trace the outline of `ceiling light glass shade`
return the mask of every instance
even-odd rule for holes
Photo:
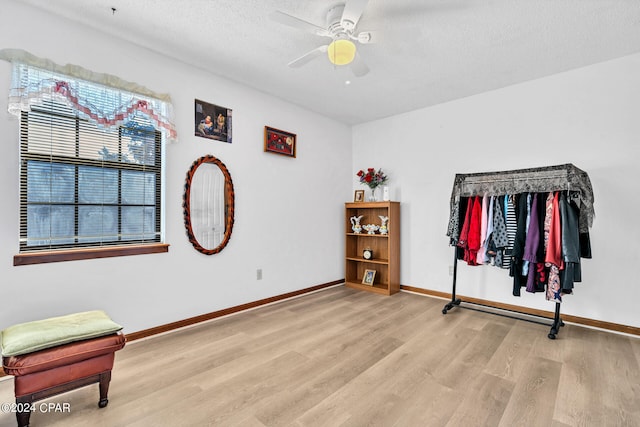
[[[330,61],[331,62],[336,65],[344,65],[348,64],[352,62],[355,56],[356,51],[356,47],[354,43],[349,40],[345,39],[337,39],[332,42],[328,47],[327,53]]]

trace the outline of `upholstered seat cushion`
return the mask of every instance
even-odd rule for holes
[[[80,341],[70,343],[27,354],[14,356],[4,356],[2,360],[3,369],[7,374],[15,376],[21,376],[43,371],[64,366],[69,367],[75,363],[118,351],[125,346],[125,337],[121,333],[117,333],[106,336]]]
[[[104,311],[94,310],[41,320],[18,324],[7,328],[0,332],[0,344],[3,357],[22,355],[65,344],[113,334],[121,330],[121,326],[112,321]]]

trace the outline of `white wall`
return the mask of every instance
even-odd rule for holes
[[[97,72],[110,73],[172,96],[180,142],[167,147],[166,212],[166,242],[170,244],[169,253],[14,267],[11,260],[19,250],[19,182],[18,121],[7,113],[7,97],[11,68],[9,63],[0,60],[0,131],[3,154],[0,160],[0,185],[3,197],[0,212],[0,329],[19,322],[97,308],[106,310],[128,333],[343,278],[343,203],[354,196],[349,187],[351,160],[351,131],[349,127],[264,94],[70,22],[64,21],[10,0],[3,0],[1,8],[0,48],[19,48],[61,64],[72,63]],[[196,252],[188,241],[183,226],[182,199],[184,180],[193,161],[205,154],[212,154],[225,163],[231,174],[236,192],[235,224],[229,245],[218,255],[208,256]],[[233,144],[193,137],[194,98],[233,109]],[[298,134],[297,159],[263,152],[263,129],[266,124]],[[257,268],[263,268],[263,281],[256,280]]]
[[[448,270],[453,261],[453,251],[445,234],[449,215],[449,200],[455,174],[504,170],[572,163],[590,175],[594,191],[596,216],[591,233],[593,259],[583,260],[583,282],[576,285],[574,294],[564,298],[562,313],[640,327],[640,317],[637,310],[640,294],[637,277],[640,263],[640,231],[637,215],[640,210],[640,141],[640,54],[626,57],[394,117],[357,126],[353,130],[353,169],[380,167],[389,172],[394,199],[402,202],[401,264],[401,284],[445,292],[451,292],[451,279]],[[460,261],[458,271],[458,294],[552,311],[555,306],[539,294],[525,294],[519,298],[511,296],[511,280],[505,270],[489,267],[471,267]],[[353,175],[354,189],[361,188]]]
[[[353,197],[352,189],[360,189],[354,174],[360,168],[381,167],[390,173],[393,200],[402,201],[402,284],[446,292],[450,291],[452,251],[445,236],[451,187],[454,174],[572,163],[588,172],[594,186],[596,217],[591,234],[594,258],[583,262],[583,283],[577,284],[575,295],[565,297],[564,313],[640,327],[635,308],[640,297],[635,266],[640,265],[640,228],[635,217],[640,210],[640,198],[636,194],[639,180],[640,136],[640,55],[635,55],[355,127],[352,131],[346,126],[248,88],[33,9],[12,0],[3,0],[1,7],[0,48],[21,48],[61,64],[73,63],[98,72],[107,72],[173,96],[180,142],[167,148],[167,241],[170,253],[17,267],[12,266],[13,255],[18,254],[18,121],[6,112],[6,93],[10,80],[10,64],[0,61],[0,131],[3,147],[0,174],[3,202],[0,206],[0,328],[22,321],[95,308],[105,309],[130,332],[343,278],[343,202]],[[205,154],[215,155],[229,167],[236,189],[236,220],[231,241],[222,253],[208,257],[195,252],[185,237],[181,205],[183,180],[192,161]],[[459,262],[459,294],[549,310],[554,307],[540,294],[511,297],[511,282],[505,271],[486,267],[469,267]],[[192,136],[193,98],[234,108],[234,144],[225,144]],[[264,124],[298,133],[298,157],[293,159],[261,152]],[[263,268],[264,280],[256,281],[256,268]]]

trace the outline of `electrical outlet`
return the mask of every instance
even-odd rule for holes
[[[449,267],[449,276],[453,276],[454,267],[451,264]]]
[[[262,280],[262,269],[257,269],[256,274],[256,279],[258,280]]]

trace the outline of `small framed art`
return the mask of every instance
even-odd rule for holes
[[[288,156],[296,158],[296,149],[297,139],[295,134],[277,129],[265,126],[264,137],[264,151]]]
[[[364,190],[355,190],[354,197],[354,202],[364,202]]]
[[[366,269],[363,276],[362,284],[373,286],[376,273],[376,270],[372,270]]]
[[[195,113],[194,117],[195,127],[195,135],[200,137],[232,143],[232,110],[227,108],[201,101],[197,99],[195,101]]]

